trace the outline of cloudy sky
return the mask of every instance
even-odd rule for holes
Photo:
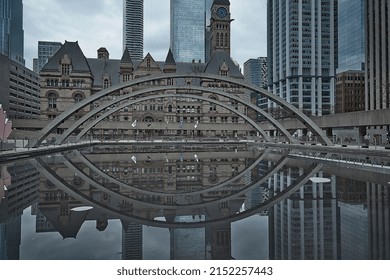
[[[32,68],[32,59],[37,56],[37,47],[38,41],[55,41],[59,42],[70,41],[78,41],[86,57],[96,57],[96,50],[101,47],[106,47],[110,53],[110,58],[120,58],[122,54],[122,21],[123,0],[24,0],[25,59],[27,67]],[[247,59],[266,56],[266,0],[230,0],[232,17],[234,20],[232,24],[232,56],[241,66]],[[144,0],[144,14],[144,55],[149,52],[157,60],[165,60],[169,45],[169,0]]]

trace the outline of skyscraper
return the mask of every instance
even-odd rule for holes
[[[176,62],[190,62],[193,60],[205,62],[206,58],[206,49],[208,49],[206,37],[208,37],[207,32],[207,28],[211,15],[211,10],[212,0],[201,0],[197,1],[189,0],[170,0],[170,45],[174,58]]]
[[[0,53],[23,65],[25,64],[24,55],[24,41],[23,18],[23,5],[22,0],[0,0]]]
[[[254,85],[267,89],[268,82],[267,79],[267,57],[259,57],[259,58],[247,60],[244,64],[244,76],[246,81]],[[257,94],[252,98],[255,98],[257,106],[263,109],[267,109],[269,105],[268,103],[268,99],[261,96]],[[260,114],[258,114],[258,120],[260,121],[262,118]]]
[[[267,80],[267,58],[265,57],[259,57],[259,58],[247,60],[244,64],[244,76],[246,81],[255,85],[263,88],[267,88],[268,83]]]
[[[62,44],[63,43],[57,42],[39,41],[38,44],[38,63],[37,68],[38,66],[38,73],[52,56],[61,48]]]
[[[350,70],[364,70],[365,64],[365,15],[364,0],[338,0],[338,67],[337,71],[338,73]]]
[[[143,0],[123,0],[123,6],[124,4],[123,13],[123,52],[127,46],[130,53],[132,59],[137,60],[143,60],[143,31],[144,17]]]
[[[335,74],[337,63],[337,0],[311,1],[283,1],[269,0],[267,4],[268,14],[268,62],[269,88],[275,94],[283,98],[307,114],[313,116],[330,114],[334,112],[335,85]]]
[[[390,0],[380,1],[373,1],[365,0],[366,18],[366,95],[366,110],[373,110],[386,108],[390,108],[390,47],[389,49],[390,40],[388,35],[390,31],[390,21],[389,17],[390,9]]]

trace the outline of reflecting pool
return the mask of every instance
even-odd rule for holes
[[[210,144],[199,145],[173,144],[150,145],[146,144],[99,146],[1,164],[0,184],[0,259],[46,260],[95,259],[105,260],[132,259],[174,260],[208,259],[390,259],[390,158],[383,156],[368,156],[357,154],[338,154],[237,144]]]

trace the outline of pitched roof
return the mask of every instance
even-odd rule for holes
[[[110,59],[106,60],[94,58],[88,58],[88,63],[91,67],[91,72],[94,78],[94,86],[102,86],[103,82],[103,78],[105,75],[109,75],[111,80],[112,85],[115,85],[120,83],[119,71],[121,61],[117,59]]]
[[[171,49],[169,49],[165,62],[165,65],[176,65],[176,63],[173,55]]]
[[[223,51],[216,51],[212,56],[207,64],[207,65],[204,72],[206,73],[213,74],[218,74],[222,65],[226,65],[228,67],[229,71],[229,76],[235,78],[242,79],[244,78],[242,74],[238,65],[235,64],[227,52]]]
[[[72,72],[81,73],[88,72],[92,72],[86,58],[83,53],[78,43],[79,42],[69,42],[65,41],[64,45],[60,48],[52,58],[50,58],[46,65],[42,68],[41,72],[50,71],[59,71],[59,64],[64,56],[67,55],[71,60],[72,68]]]
[[[124,51],[123,55],[121,59],[121,63],[125,63],[132,64],[132,61],[130,53],[127,47],[127,45]]]

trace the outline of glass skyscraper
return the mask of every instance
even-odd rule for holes
[[[349,70],[364,70],[365,66],[365,15],[364,0],[338,0],[338,23],[339,29],[338,38],[338,67],[337,72],[343,72]]]
[[[0,53],[23,65],[25,64],[24,55],[24,41],[23,18],[23,5],[22,0],[0,0]]]
[[[143,34],[144,18],[144,13],[143,0],[123,0],[123,6],[124,4],[123,13],[123,52],[127,46],[131,56],[131,58],[135,60],[143,60],[143,42],[144,38]]]
[[[367,56],[366,65],[366,95],[365,106],[366,110],[373,110],[390,108],[390,50],[389,46],[390,42],[389,36],[390,28],[390,20],[389,16],[390,12],[390,1],[388,0],[377,1],[365,0],[366,18],[366,52]],[[389,125],[386,129],[390,129]]]
[[[61,48],[62,44],[61,42],[53,42],[43,41],[39,41],[38,44],[38,63],[37,68],[38,66],[38,73],[52,56]]]
[[[189,0],[170,0],[170,45],[175,61],[180,62],[191,62],[192,60],[205,62],[207,55],[207,37],[207,28],[211,15],[212,0],[201,0],[197,1]]]
[[[309,1],[283,1],[269,0],[267,4],[268,14],[268,66],[269,88],[273,93],[283,98],[309,116],[319,116],[333,113],[335,96],[335,77],[337,65],[337,0]]]

